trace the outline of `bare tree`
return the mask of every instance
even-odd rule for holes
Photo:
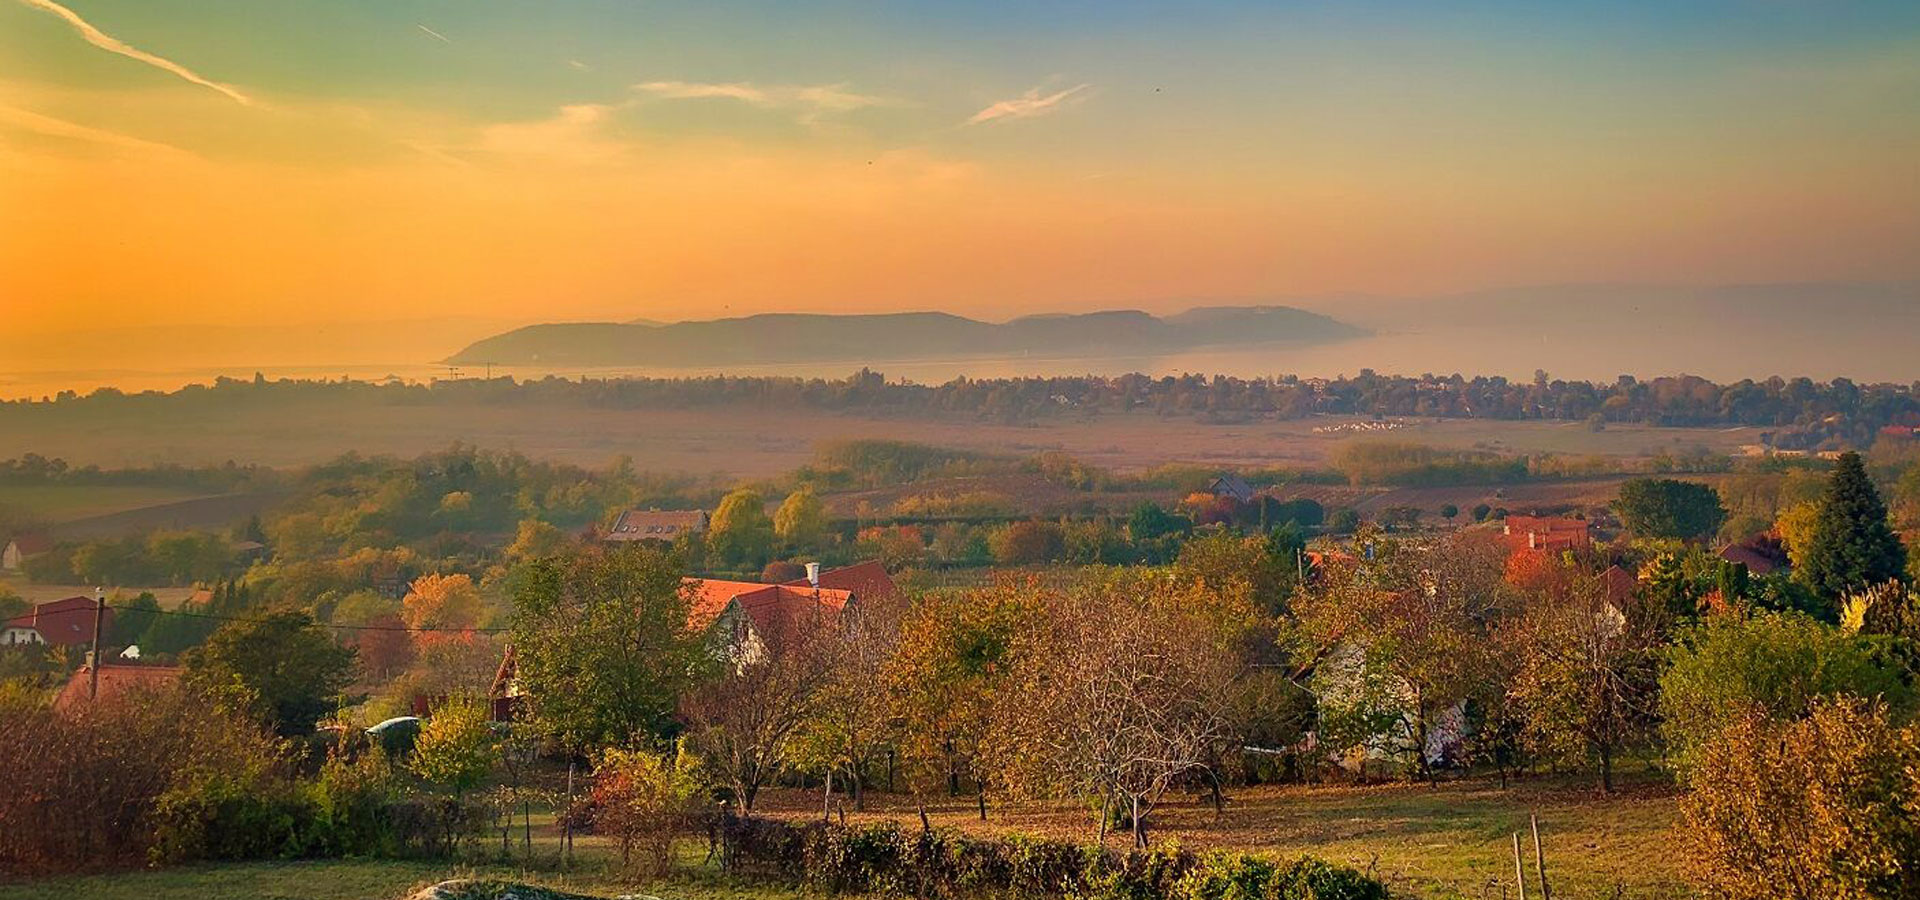
[[[1008,703],[1003,705],[1000,751],[1007,767],[1027,789],[1079,793],[1100,798],[1104,810],[1099,827],[1102,840],[1115,802],[1129,814],[1134,846],[1146,847],[1151,813],[1169,788],[1182,778],[1203,774],[1233,732],[1229,714],[1241,664],[1217,627],[1196,611],[1207,606],[1197,587],[1157,574],[1095,576],[1067,592],[1047,595],[1045,622],[1023,637],[1034,643]]]
[[[826,657],[815,644],[807,643],[741,662],[689,694],[682,702],[682,715],[690,727],[689,745],[731,788],[743,814],[750,815],[760,790],[777,774],[795,736],[816,708],[818,692],[827,679]]]

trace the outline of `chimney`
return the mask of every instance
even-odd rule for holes
[[[807,578],[810,584],[813,588],[818,589],[820,585],[820,564],[817,562],[809,562],[805,564]]]

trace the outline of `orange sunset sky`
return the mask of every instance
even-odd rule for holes
[[[771,310],[860,311],[937,308],[983,317],[1119,306],[1172,309],[1196,299],[1442,293],[1498,286],[1583,282],[1887,281],[1920,278],[1920,3],[1730,1],[1693,4],[1383,3],[1028,4],[1024,3],[186,2],[179,0],[0,0],[0,300],[11,341],[61,342],[91,331],[155,326],[713,317]]]

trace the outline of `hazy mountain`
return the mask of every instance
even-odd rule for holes
[[[888,361],[979,356],[1022,355],[1069,356],[1172,353],[1210,345],[1260,343],[1314,344],[1363,336],[1368,332],[1327,316],[1286,307],[1207,307],[1164,318],[1133,310],[1030,316],[996,324],[935,312],[864,315],[774,314],[660,325],[632,323],[559,323],[528,326],[478,341],[448,359],[459,364],[596,366],[651,365],[672,367],[837,361],[854,365]]]

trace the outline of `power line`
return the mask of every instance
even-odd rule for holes
[[[315,622],[320,627],[339,630],[420,633],[491,634],[507,633],[507,628],[448,628],[370,625],[348,625]],[[114,605],[108,604],[106,608],[117,610],[233,622],[260,623],[263,619],[176,610]]]

